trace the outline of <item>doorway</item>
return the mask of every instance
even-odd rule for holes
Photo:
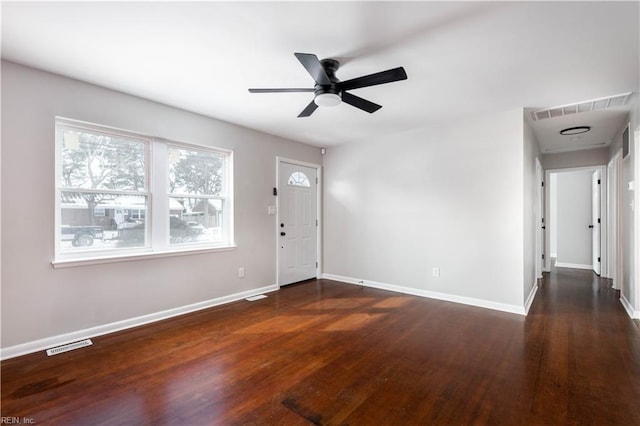
[[[545,194],[546,218],[548,218],[546,225],[545,252],[551,254],[544,262],[544,271],[550,271],[553,261],[557,267],[563,267],[592,270],[597,274],[606,277],[608,273],[606,259],[607,255],[606,210],[606,174],[602,166],[547,170],[545,181],[550,185]]]
[[[288,159],[278,158],[277,169],[277,193],[278,197],[277,220],[277,283],[281,286],[298,282],[318,277],[319,265],[318,257],[319,249],[319,178],[320,166]]]

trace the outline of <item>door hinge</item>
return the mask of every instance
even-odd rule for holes
[[[544,187],[544,181],[542,181],[541,184],[542,187]]]
[[[319,182],[319,181],[318,177],[315,178],[316,184],[320,183]]]
[[[316,227],[318,227],[319,221],[318,223],[318,219],[316,219]]]
[[[601,258],[599,256],[597,259],[598,262],[601,262]]]
[[[545,255],[543,253],[542,255],[542,259],[544,260],[545,259]]]
[[[601,219],[599,218],[598,217],[597,223],[600,224],[601,223]]]
[[[316,270],[318,267],[318,262],[316,262],[315,264],[316,266]]]
[[[599,185],[601,184],[601,180],[599,178],[597,181],[598,186]]]

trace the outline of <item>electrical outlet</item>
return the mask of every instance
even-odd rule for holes
[[[240,278],[244,278],[245,276],[245,269],[244,267],[240,267],[238,270],[238,277]]]
[[[440,275],[440,271],[439,267],[434,267],[433,270],[433,276],[435,277],[439,277]]]

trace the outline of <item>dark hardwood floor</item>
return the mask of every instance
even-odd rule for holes
[[[242,301],[95,339],[93,346],[50,357],[42,352],[2,362],[2,416],[26,417],[38,424],[92,425],[96,424],[221,425],[317,424],[386,425],[456,425],[479,424],[501,425],[640,424],[640,328],[624,311],[609,281],[600,279],[588,271],[559,269],[545,275],[531,310],[527,317],[322,280],[290,286],[257,302]]]

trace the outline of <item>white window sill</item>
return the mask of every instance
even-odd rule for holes
[[[51,264],[54,268],[67,268],[100,264],[114,263],[150,259],[180,256],[184,256],[215,252],[231,251],[236,249],[236,245],[228,245],[230,246],[198,248],[180,249],[176,249],[159,252],[150,252],[119,255],[110,255],[101,257],[61,259],[52,261]]]

